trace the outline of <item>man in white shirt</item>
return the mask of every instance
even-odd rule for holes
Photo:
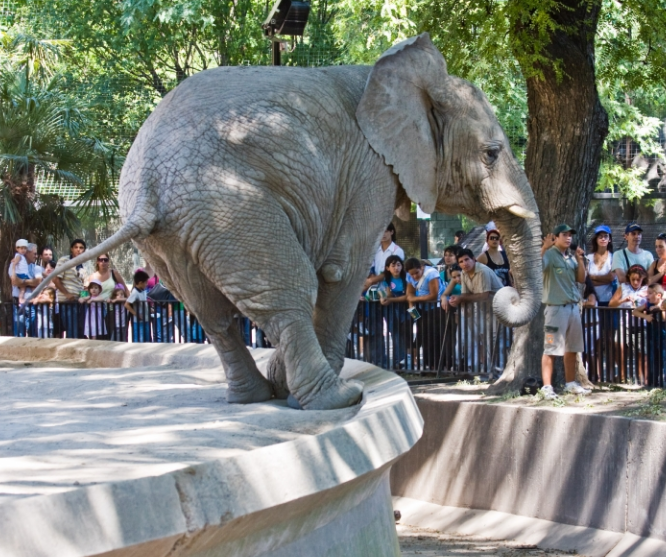
[[[642,240],[642,228],[636,223],[631,223],[626,227],[624,236],[627,243],[627,247],[613,254],[613,261],[612,270],[615,271],[620,283],[626,283],[626,273],[631,266],[637,264],[642,266],[646,271],[654,260],[653,254],[640,248],[640,244]]]
[[[405,259],[404,250],[394,243],[396,230],[393,223],[389,223],[382,236],[380,244],[375,255],[371,271],[371,275],[366,279],[363,290],[367,290],[371,286],[380,283],[384,278],[385,263],[387,258],[392,255],[397,255],[404,261]]]

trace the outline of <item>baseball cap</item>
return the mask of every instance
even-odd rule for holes
[[[557,225],[553,230],[553,234],[556,236],[564,232],[569,232],[569,230],[572,234],[576,234],[576,230],[564,223]]]
[[[19,239],[18,241],[17,239],[15,246],[16,248],[21,247],[28,247],[28,241],[25,239]]]
[[[636,231],[638,231],[642,232],[642,228],[639,224],[635,223],[630,223],[625,229],[625,234]]]
[[[603,232],[608,234],[611,235],[611,230],[609,226],[603,224],[598,226],[594,229],[594,233],[595,235],[600,233]]]
[[[103,285],[101,281],[97,279],[93,279],[89,281],[89,285],[94,284],[98,285],[101,288],[103,288]]]

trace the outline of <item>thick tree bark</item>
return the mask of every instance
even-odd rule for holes
[[[583,239],[589,203],[597,181],[603,143],[608,131],[608,117],[598,97],[595,75],[594,41],[601,4],[600,0],[587,1],[563,0],[564,8],[551,16],[568,32],[560,31],[554,32],[545,53],[549,59],[559,64],[563,74],[560,78],[552,66],[543,64],[536,67],[544,76],[527,78],[528,106],[528,139],[525,170],[536,197],[544,235],[560,222],[566,222],[578,230],[579,237]],[[531,323],[514,331],[514,345],[503,375],[493,387],[496,392],[518,389],[528,375],[540,377],[543,340],[543,311]],[[529,32],[531,21],[515,25],[514,32]],[[525,75],[533,75],[532,68],[524,67]],[[519,60],[524,58],[517,52]]]

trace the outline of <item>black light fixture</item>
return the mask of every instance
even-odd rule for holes
[[[273,65],[280,65],[280,42],[274,37],[277,35],[302,36],[307,22],[310,10],[310,2],[289,0],[276,0],[267,18],[262,25],[265,33],[273,42],[272,48],[273,54]]]

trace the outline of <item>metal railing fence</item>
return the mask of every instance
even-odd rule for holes
[[[435,303],[415,304],[420,316],[416,321],[409,315],[407,303],[395,303],[384,306],[377,302],[360,302],[354,315],[347,343],[346,357],[370,362],[388,369],[417,372],[430,371],[439,374],[464,373],[498,375],[504,368],[512,341],[512,331],[499,323],[493,314],[490,302],[467,304],[444,311]]]
[[[657,387],[663,387],[665,378],[666,324],[660,312],[656,312],[650,323],[642,318],[634,316],[631,309],[619,308],[598,307],[584,309],[582,316],[585,351],[583,357],[591,381],[609,383],[632,383]]]
[[[345,357],[363,360],[392,370],[415,373],[499,375],[506,364],[513,337],[512,330],[500,324],[494,316],[490,302],[466,304],[454,310],[444,311],[435,304],[416,304],[420,318],[414,319],[408,312],[406,302],[383,305],[378,302],[361,301],[351,321]],[[122,303],[91,302],[30,305],[21,316],[15,303],[0,303],[0,334],[7,336],[28,336],[42,338],[91,338],[124,342],[205,343],[209,341],[197,319],[179,302],[140,302],[134,304],[137,316],[130,315]],[[582,317],[585,349],[583,359],[592,382],[643,384],[662,388],[666,382],[666,324],[659,311],[650,322],[633,315],[629,309],[599,307],[583,309]],[[261,330],[245,317],[237,316],[237,324],[247,346],[270,347],[270,343]]]

